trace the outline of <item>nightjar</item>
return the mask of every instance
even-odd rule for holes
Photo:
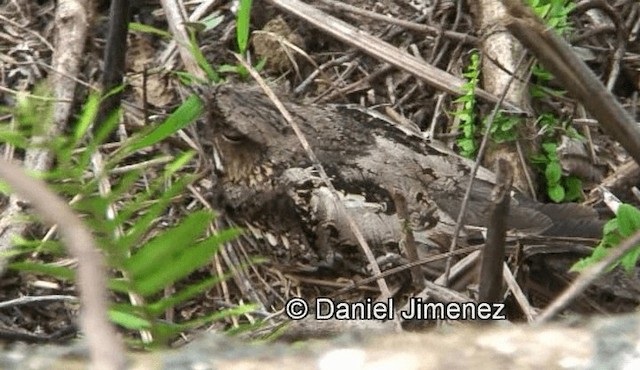
[[[326,262],[346,261],[350,267],[362,268],[366,265],[342,211],[319,176],[292,129],[258,86],[228,83],[211,88],[206,97],[206,120],[199,132],[204,146],[214,148],[219,158],[214,203],[232,219],[251,230],[255,236],[268,240],[273,249],[267,252],[284,263],[303,263],[311,266]],[[377,256],[398,251],[401,229],[392,194],[399,192],[406,198],[412,230],[419,245],[425,250],[443,245],[452,232],[471,170],[471,162],[452,153],[429,145],[419,136],[356,110],[341,106],[300,105],[284,100],[285,105],[303,132],[339,194],[344,206],[361,230]],[[593,210],[576,204],[544,204],[533,201],[514,190],[507,222],[509,228],[533,234],[592,237],[600,237],[602,223]],[[482,167],[475,181],[464,225],[486,226],[490,204],[489,195],[493,187],[494,173]]]

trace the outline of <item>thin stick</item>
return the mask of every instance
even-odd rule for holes
[[[530,323],[534,321],[534,310],[531,306],[524,293],[518,284],[515,278],[510,270],[508,265],[503,261],[503,278],[508,288],[513,295],[516,301],[522,310],[527,319],[527,322]]]

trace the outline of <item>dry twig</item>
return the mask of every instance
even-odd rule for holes
[[[510,200],[510,195],[513,178],[513,172],[506,160],[499,159],[496,175],[496,184],[491,195],[491,211],[485,246],[482,253],[479,283],[479,296],[478,298],[480,302],[497,302],[501,301],[503,263],[505,252],[506,222],[508,217]]]

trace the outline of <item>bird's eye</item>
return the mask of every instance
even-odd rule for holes
[[[226,132],[221,135],[224,140],[231,143],[239,143],[241,142],[243,138],[241,134],[237,132],[233,131],[228,131],[230,132]]]

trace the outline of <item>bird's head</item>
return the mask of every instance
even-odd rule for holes
[[[229,181],[248,183],[263,182],[265,176],[269,176],[276,167],[283,167],[290,158],[292,150],[291,146],[297,144],[292,130],[283,119],[277,110],[258,88],[235,84],[233,85],[219,85],[212,88],[206,100],[206,126],[203,132],[207,140],[211,141],[219,155],[222,166],[222,176]]]

